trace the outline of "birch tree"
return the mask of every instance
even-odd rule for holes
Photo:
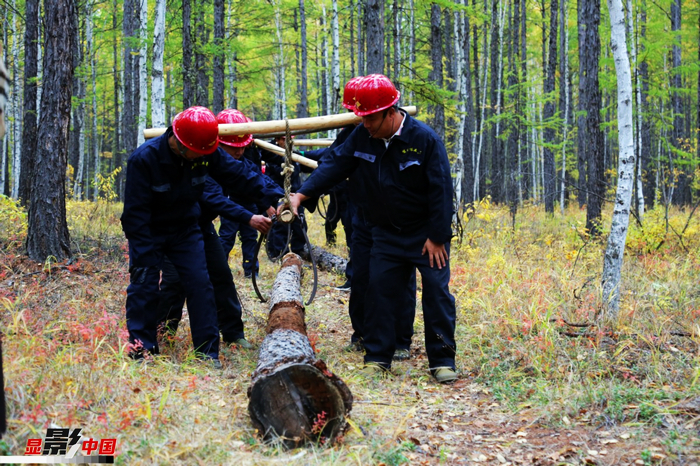
[[[137,137],[137,147],[144,143],[144,130],[146,126],[148,101],[147,83],[148,79],[147,61],[148,29],[148,4],[147,0],[137,0],[139,3],[139,55],[138,62],[139,66],[138,79],[139,97],[138,114]]]
[[[225,88],[224,79],[224,65],[225,61],[224,48],[225,29],[224,24],[224,0],[214,0],[214,45],[213,70],[213,92],[212,109],[215,115],[224,109],[224,92]]]
[[[304,118],[309,116],[308,111],[308,57],[306,17],[305,4],[304,0],[299,0],[300,24],[301,69],[300,84],[300,96],[297,108],[297,118]]]
[[[97,114],[97,81],[96,76],[95,49],[93,45],[93,24],[94,2],[90,1],[88,4],[88,11],[86,19],[86,54],[89,58],[90,62],[92,87],[92,147],[94,179],[93,180],[93,200],[98,200],[99,196],[100,156],[99,158],[99,136]],[[89,194],[86,188],[86,199]]]
[[[611,42],[617,78],[617,95],[619,160],[618,179],[611,229],[604,258],[604,263],[602,284],[604,301],[606,305],[606,317],[613,320],[617,317],[619,306],[621,271],[628,228],[635,166],[632,102],[632,83],[629,59],[626,46],[624,12],[621,0],[607,0],[611,24]]]
[[[163,68],[163,59],[165,43],[165,26],[166,0],[156,0],[155,9],[154,32],[153,57],[152,72],[151,111],[152,127],[165,127],[165,92]]]
[[[16,1],[13,0],[13,11],[12,20],[14,35],[12,43],[12,73],[13,77],[12,108],[13,119],[12,128],[12,171],[10,179],[11,182],[10,195],[13,199],[17,199],[19,194],[19,182],[21,174],[21,155],[22,151],[21,142],[21,106],[22,98],[20,85],[22,81],[19,76],[20,69],[19,64],[19,46],[18,46],[21,28],[17,27],[19,24],[17,16]]]
[[[549,35],[549,42],[548,61],[544,86],[545,101],[544,108],[544,143],[543,147],[544,151],[544,195],[545,211],[548,213],[554,213],[554,207],[556,184],[555,159],[552,147],[555,141],[554,117],[556,109],[555,101],[553,95],[555,88],[555,76],[557,64],[557,50],[558,18],[559,12],[557,0],[552,0],[550,5],[551,15]]]
[[[336,113],[339,108],[339,103],[341,92],[340,81],[339,34],[338,3],[337,0],[332,0],[332,18],[331,22],[332,42],[331,76],[332,86],[331,107],[332,113]],[[332,131],[333,137],[335,137],[335,131]]]

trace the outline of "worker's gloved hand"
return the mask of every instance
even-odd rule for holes
[[[271,219],[266,217],[262,215],[254,215],[249,222],[249,225],[258,231],[264,234],[268,233],[271,227],[272,223]]]

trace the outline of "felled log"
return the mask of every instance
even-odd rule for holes
[[[329,252],[320,247],[312,245],[311,248],[311,256],[314,258],[319,269],[326,271],[331,271],[339,274],[344,275],[346,271],[348,261],[345,259]]]
[[[300,289],[302,259],[291,252],[283,258],[281,269],[274,283],[271,297],[266,336],[260,348],[258,363],[248,393],[249,401],[248,410],[254,426],[266,441],[279,439],[285,446],[292,448],[309,441],[334,440],[347,429],[346,417],[352,408],[352,395],[345,383],[328,370],[324,362],[316,358],[314,350],[306,334],[305,312]]]
[[[293,146],[302,146],[323,147],[328,147],[332,145],[335,139],[324,139],[293,139]]]

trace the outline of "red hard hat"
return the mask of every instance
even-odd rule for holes
[[[216,116],[217,122],[220,124],[227,124],[248,123],[252,121],[237,109],[225,109]],[[234,147],[246,147],[253,139],[253,134],[245,134],[243,135],[230,135],[220,136],[219,139],[220,143]]]
[[[358,84],[355,106],[353,110],[356,115],[361,117],[384,110],[394,105],[399,99],[400,93],[386,76],[379,74],[373,74],[363,77]]]
[[[356,97],[356,93],[363,76],[358,76],[353,78],[347,82],[344,88],[343,99],[343,105],[346,109],[351,110],[355,110]]]
[[[193,106],[176,115],[173,121],[173,131],[178,141],[188,149],[200,154],[204,155],[212,153],[217,149],[219,141],[218,134],[218,124],[215,116],[208,108],[199,106]]]

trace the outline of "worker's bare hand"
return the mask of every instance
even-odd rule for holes
[[[292,193],[290,196],[290,208],[295,216],[298,215],[298,209],[302,202],[309,198],[303,194],[299,193]],[[280,205],[277,209],[277,215],[279,216],[286,206]]]
[[[436,243],[429,239],[427,239],[423,247],[422,251],[422,255],[425,255],[427,251],[429,258],[429,262],[431,269],[435,264],[440,269],[447,264],[448,258],[448,254],[445,248],[444,244],[440,244]]]
[[[272,223],[271,219],[266,217],[262,215],[253,215],[249,222],[249,225],[258,231],[264,234],[268,233],[271,227]]]
[[[266,211],[267,216],[270,218],[272,218],[275,214],[276,216],[276,209],[272,206],[270,206]]]

